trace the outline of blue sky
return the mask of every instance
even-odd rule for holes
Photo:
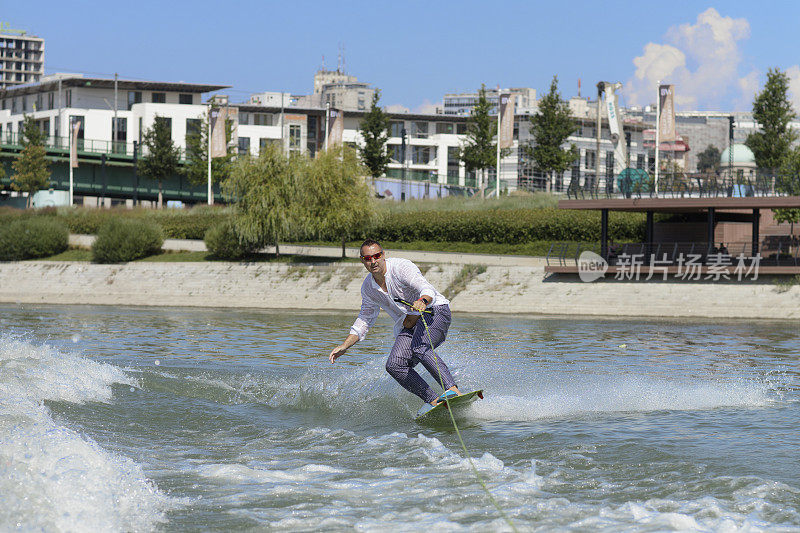
[[[800,98],[800,61],[797,23],[800,19],[800,2],[783,1],[667,2],[604,1],[538,2],[469,1],[451,2],[339,2],[198,1],[142,0],[135,2],[61,1],[15,2],[4,0],[1,21],[46,38],[46,72],[65,71],[112,77],[115,71],[125,78],[229,84],[232,101],[244,101],[250,93],[271,90],[306,94],[312,91],[313,74],[320,66],[335,67],[340,43],[343,47],[347,72],[382,89],[381,103],[421,111],[442,100],[443,93],[475,90],[480,84],[533,87],[542,95],[557,74],[563,96],[576,96],[579,77],[585,97],[599,80],[623,82],[623,105],[646,104],[654,99],[656,79],[675,83],[679,110],[748,110],[770,66],[787,70]]]

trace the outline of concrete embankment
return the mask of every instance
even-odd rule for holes
[[[332,264],[298,265],[271,263],[133,263],[122,265],[100,265],[83,262],[26,261],[0,264],[0,303],[233,307],[345,310],[356,313],[360,304],[360,285],[366,273],[360,264]],[[427,278],[441,291],[450,288],[456,292],[452,299],[452,309],[460,312],[614,316],[794,319],[800,318],[800,286],[778,286],[772,278],[725,283],[676,281],[659,282],[603,280],[585,284],[573,276],[545,276],[542,266],[490,266],[472,271],[473,277],[465,276],[462,264],[420,264]]]

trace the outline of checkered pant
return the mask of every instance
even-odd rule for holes
[[[442,305],[433,307],[433,316],[424,313],[413,329],[403,329],[397,337],[386,363],[386,370],[399,384],[429,404],[439,396],[413,368],[421,362],[426,369],[434,378],[437,384],[443,383],[445,391],[456,384],[446,364],[438,357],[434,355],[422,320],[426,321],[434,349],[444,341],[451,322],[451,313],[448,305]]]

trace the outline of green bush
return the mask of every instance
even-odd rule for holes
[[[258,244],[242,242],[233,225],[232,221],[228,220],[208,229],[205,234],[204,239],[207,248],[211,255],[217,258],[231,260],[240,259],[248,255],[256,252],[259,248]]]
[[[553,208],[527,209],[411,212],[385,214],[377,224],[365,235],[381,240],[406,242],[418,240],[428,241],[512,244],[535,241],[579,241],[594,242],[600,239],[600,215],[596,212],[561,210]],[[644,217],[637,213],[611,213],[609,220],[609,234],[616,240],[623,241],[627,240],[638,241],[644,237]]]
[[[42,217],[38,218],[19,218],[8,224],[0,225],[0,260],[6,261],[45,257],[60,253],[67,249],[69,232],[63,222],[50,217]]]
[[[163,230],[156,224],[149,221],[131,218],[118,218],[110,220],[102,225],[97,232],[97,237],[92,246],[92,253],[93,261],[99,263],[114,263],[130,261],[159,253],[163,242]]]

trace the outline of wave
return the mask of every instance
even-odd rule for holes
[[[79,404],[90,402],[111,402],[113,384],[138,385],[120,369],[44,345],[36,345],[20,337],[0,335],[0,492],[4,500],[0,510],[0,524],[21,529],[85,531],[150,529],[162,519],[169,500],[147,478],[139,465],[128,458],[106,451],[93,440],[55,421],[44,403],[46,400]]]

